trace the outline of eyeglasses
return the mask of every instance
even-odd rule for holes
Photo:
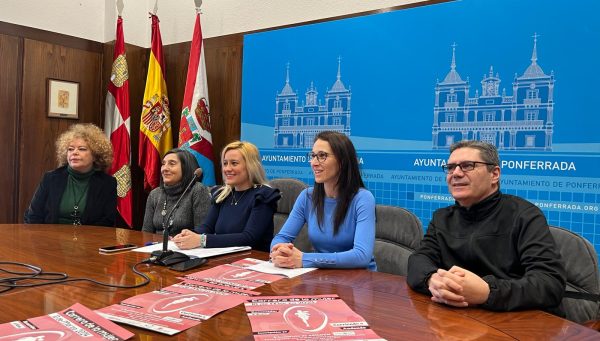
[[[442,168],[445,173],[450,174],[454,172],[457,167],[461,169],[462,172],[469,172],[475,169],[477,164],[492,165],[496,165],[492,163],[491,163],[475,161],[462,161],[464,162],[456,163],[451,163],[444,165],[441,166]]]
[[[315,157],[319,163],[324,163],[329,155],[329,153],[321,151],[320,151],[316,153],[312,152],[310,152],[307,154],[308,160],[308,162],[311,162]]]

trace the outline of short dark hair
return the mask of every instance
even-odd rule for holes
[[[195,157],[192,153],[187,150],[179,148],[175,148],[168,151],[163,157],[163,158],[170,154],[176,154],[179,160],[181,165],[182,175],[181,183],[187,185],[191,181],[195,171],[199,166]],[[162,187],[164,186],[162,176],[160,178],[160,186]],[[202,174],[199,180],[202,181]]]
[[[339,166],[339,173],[337,182],[338,194],[337,203],[334,218],[334,234],[337,234],[340,226],[343,222],[351,202],[354,197],[360,188],[365,187],[360,174],[357,155],[356,151],[350,139],[344,134],[332,131],[322,131],[316,135],[314,142],[321,140],[328,142]],[[324,217],[324,203],[325,195],[324,184],[315,182],[312,196],[313,206],[317,213],[317,218],[320,227]]]
[[[478,150],[483,161],[484,162],[492,164],[487,166],[489,171],[493,170],[495,166],[499,166],[499,155],[496,147],[493,145],[487,142],[475,140],[462,140],[451,145],[450,149],[450,153],[451,153],[458,149],[465,148],[470,148]]]

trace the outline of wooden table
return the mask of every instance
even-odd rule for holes
[[[265,295],[298,295],[337,294],[355,311],[363,317],[377,334],[389,340],[413,340],[454,339],[458,340],[531,339],[541,340],[556,339],[599,340],[600,336],[596,331],[541,311],[496,313],[474,308],[458,309],[432,303],[428,297],[409,290],[404,277],[364,270],[328,270],[322,269],[291,279],[284,279],[257,289]],[[139,245],[152,241],[159,241],[162,236],[130,230],[86,226],[50,225],[13,225],[0,225],[2,236],[0,240],[0,261],[22,262],[41,267],[45,271],[66,272],[72,277],[88,277],[104,282],[120,285],[138,283],[142,280],[133,274],[130,267],[148,256],[137,252],[125,252],[108,255],[99,254],[98,247],[130,242]],[[78,302],[94,310],[117,303],[129,297],[176,283],[179,273],[162,267],[144,265],[140,267],[153,281],[148,285],[135,289],[113,289],[85,283],[77,283],[13,290],[0,295],[0,322],[26,319],[58,311]],[[251,328],[243,305],[239,305],[202,323],[198,326],[171,337],[125,325],[121,325],[136,334],[135,340],[161,340],[166,339],[189,340],[252,340]],[[249,251],[210,259],[200,270],[248,257],[266,259],[268,255],[263,252]]]

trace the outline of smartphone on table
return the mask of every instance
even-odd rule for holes
[[[118,252],[121,251],[133,249],[137,248],[138,246],[134,244],[121,244],[119,245],[107,246],[99,248],[99,252],[106,253]]]

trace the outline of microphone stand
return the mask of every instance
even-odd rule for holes
[[[199,167],[194,172],[193,178],[187,186],[167,216],[167,219],[163,223],[163,245],[162,250],[153,251],[151,254],[151,262],[156,265],[167,266],[186,261],[190,259],[190,257],[180,252],[176,252],[168,249],[169,231],[173,223],[172,217],[175,211],[178,207],[181,201],[188,191],[201,175],[202,171]]]

